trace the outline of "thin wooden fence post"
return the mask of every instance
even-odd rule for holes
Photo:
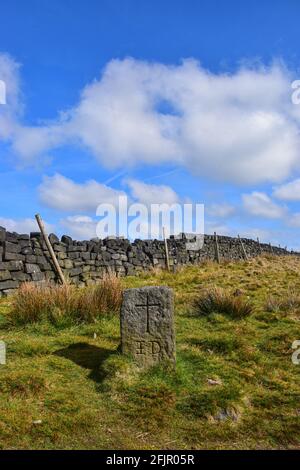
[[[220,257],[219,250],[218,237],[216,232],[214,232],[215,246],[215,258],[218,264],[220,264]]]
[[[62,284],[66,284],[66,281],[53,249],[45,230],[44,224],[39,214],[36,214],[35,217],[45,242],[55,267],[55,268],[62,283]]]
[[[165,247],[166,261],[167,270],[170,271],[170,267],[169,254],[167,241],[165,233],[165,227],[163,227],[163,235]]]
[[[245,259],[248,260],[248,256],[245,249],[242,239],[241,240],[240,235],[238,235],[238,238],[240,242],[242,249],[243,254]]]
[[[259,237],[257,237],[257,241],[259,250],[259,253],[262,254],[262,251],[260,243]]]

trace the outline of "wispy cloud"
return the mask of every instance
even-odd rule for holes
[[[255,191],[250,194],[244,194],[242,196],[244,208],[250,215],[262,217],[272,219],[276,219],[284,217],[287,213],[287,209],[273,202],[271,198],[267,194],[260,192]]]
[[[298,179],[297,179],[282,185],[275,188],[273,194],[276,198],[281,199],[287,201],[300,201],[300,178]]]

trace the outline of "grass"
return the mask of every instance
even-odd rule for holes
[[[218,313],[226,315],[234,319],[240,319],[248,316],[253,313],[253,307],[249,301],[244,299],[244,297],[236,296],[219,288],[214,288],[207,292],[198,296],[194,302],[195,312],[196,314],[204,316],[209,316],[213,314]]]
[[[270,312],[287,312],[291,311],[300,317],[300,293],[296,292],[291,289],[290,288],[286,294],[279,298],[274,295],[269,296],[266,303],[266,310]]]
[[[160,366],[142,372],[130,360],[119,353],[119,319],[117,315],[97,314],[92,321],[52,322],[47,315],[37,321],[24,324],[10,322],[13,306],[11,299],[0,302],[0,338],[7,343],[7,366],[0,366],[0,449],[174,449],[221,449],[300,448],[300,366],[293,365],[291,360],[293,340],[300,339],[298,303],[292,301],[286,309],[286,300],[300,289],[299,257],[263,257],[246,262],[221,264],[208,263],[197,267],[187,267],[174,274],[165,272],[144,273],[139,276],[122,279],[122,287],[137,287],[147,285],[168,285],[174,289],[177,350],[177,370],[166,370]],[[195,315],[195,300],[221,288],[229,299],[242,299],[253,308],[247,315],[232,315],[231,311],[214,308],[208,315]],[[276,299],[276,309],[268,309],[269,298]]]
[[[101,315],[111,313],[116,313],[119,311],[122,299],[122,288],[120,280],[115,275],[109,274],[97,284],[83,289],[79,289],[74,286],[67,284],[63,286],[51,284],[47,284],[39,286],[28,283],[24,283],[13,297],[11,308],[7,318],[12,324],[17,325],[47,321],[58,326],[62,326],[70,325],[74,323],[90,323],[94,321]]]

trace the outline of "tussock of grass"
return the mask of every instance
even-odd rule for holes
[[[202,294],[196,299],[194,303],[195,311],[198,315],[203,316],[208,316],[212,314],[222,314],[226,315],[231,318],[235,319],[239,319],[247,317],[253,313],[253,307],[250,302],[246,300],[241,296],[233,296],[232,294],[217,288],[211,290]]]
[[[292,290],[289,290],[286,295],[282,296],[279,298],[272,295],[268,297],[265,307],[267,311],[272,313],[281,312],[300,311],[300,295]]]
[[[13,324],[20,324],[34,323],[45,320],[55,325],[68,325],[74,323],[89,323],[94,322],[100,315],[118,312],[121,304],[122,294],[122,289],[120,279],[112,275],[108,275],[96,285],[80,289],[68,284],[64,286],[49,284],[39,286],[28,283],[24,283],[14,296],[12,300],[12,307],[8,316]]]

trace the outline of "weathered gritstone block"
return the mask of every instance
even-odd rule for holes
[[[121,310],[121,332],[122,352],[133,357],[138,364],[143,367],[148,367],[160,363],[168,363],[175,364],[175,341],[174,322],[173,318],[174,314],[174,298],[172,289],[162,286],[160,287],[147,287],[125,290],[123,298],[123,302]]]

